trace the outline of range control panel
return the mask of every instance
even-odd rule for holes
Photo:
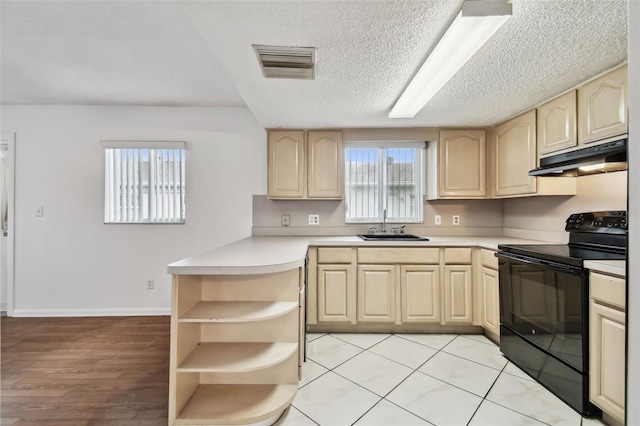
[[[627,211],[601,211],[599,212],[578,213],[570,215],[566,222],[565,231],[571,231],[610,233],[622,233],[627,230]]]

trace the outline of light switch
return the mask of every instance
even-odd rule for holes
[[[39,206],[36,208],[36,212],[35,216],[38,217],[42,217],[43,215],[43,206]]]

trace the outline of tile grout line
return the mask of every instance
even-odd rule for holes
[[[363,348],[355,344],[342,339],[330,333],[325,333],[313,340],[313,341],[326,336],[332,337],[344,343],[359,349],[357,353],[333,367],[329,368],[312,358],[308,359],[326,369],[323,373],[311,380],[299,389],[303,388],[331,371],[337,376],[380,398],[351,424],[353,425],[362,419],[366,414],[379,405],[383,400],[404,411],[432,425],[433,423],[386,398],[416,372],[480,398],[481,400],[467,423],[468,426],[477,414],[481,406],[487,401],[512,412],[530,419],[542,425],[548,425],[548,423],[488,399],[489,394],[503,374],[517,379],[528,380],[517,375],[505,371],[509,364],[509,360],[499,369],[478,362],[444,350],[453,343],[458,337],[462,337],[466,340],[470,340],[483,345],[495,347],[495,342],[484,342],[461,335],[457,335],[439,349],[392,333],[376,343],[367,348]],[[358,383],[340,374],[335,370],[351,360],[366,352],[378,356],[413,371],[382,396],[370,390]],[[477,365],[495,370],[498,374],[486,392],[481,396],[419,370],[440,352],[453,357],[473,363]],[[408,342],[415,343],[425,348],[435,350],[434,354],[430,356],[416,368],[411,367],[372,351],[374,347],[394,336]],[[298,408],[293,406],[315,424],[321,426]],[[580,414],[580,426],[584,419]]]
[[[504,371],[509,363],[509,362],[501,369],[499,374],[496,378],[484,397],[481,403],[478,407],[479,408],[485,400],[501,407],[525,417],[529,418],[541,424],[546,425],[553,426],[548,423],[544,422],[529,415],[522,413],[511,408],[498,403],[487,399],[488,394],[489,394],[502,374],[506,374],[510,376],[517,377],[517,376],[511,374]],[[471,421],[477,412],[476,410],[470,420]]]

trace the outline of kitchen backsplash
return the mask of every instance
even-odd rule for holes
[[[366,233],[369,226],[376,225],[380,228],[380,223],[366,224],[345,224],[344,203],[339,201],[322,201],[302,200],[298,201],[270,200],[264,195],[253,195],[253,235],[355,235],[359,233]],[[424,224],[407,224],[405,232],[423,235],[502,236],[502,222],[503,200],[439,200],[424,203]],[[281,214],[289,214],[291,224],[287,227],[281,226]],[[319,215],[319,225],[309,225],[309,215]],[[452,225],[453,214],[460,217],[460,225]],[[434,225],[436,214],[441,216],[441,225]]]
[[[542,197],[509,199],[504,201],[504,236],[543,240],[564,243],[568,242],[568,235],[564,230],[565,221],[568,216],[573,213],[607,210],[627,210],[627,171],[596,175],[582,176],[577,179],[577,196]]]
[[[420,235],[493,236],[506,236],[564,243],[569,239],[564,229],[564,222],[571,213],[602,210],[626,210],[627,171],[607,174],[578,177],[577,196],[529,197],[501,200],[445,200],[429,201],[424,204],[424,224],[407,224],[406,232]],[[339,201],[322,201],[302,200],[298,201],[270,200],[264,195],[253,195],[253,235],[259,236],[286,235],[353,235],[366,232],[370,224],[354,225],[344,223],[344,203]],[[309,215],[319,215],[319,225],[309,225]],[[290,224],[286,227],[281,225],[282,214],[289,214]],[[452,225],[453,214],[460,216],[460,225]],[[434,225],[436,215],[441,215],[442,225]]]

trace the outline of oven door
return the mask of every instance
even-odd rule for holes
[[[499,252],[500,316],[502,326],[543,351],[581,372],[587,372],[586,352],[588,341],[587,334],[588,326],[587,273],[581,268],[557,263],[512,253]]]

